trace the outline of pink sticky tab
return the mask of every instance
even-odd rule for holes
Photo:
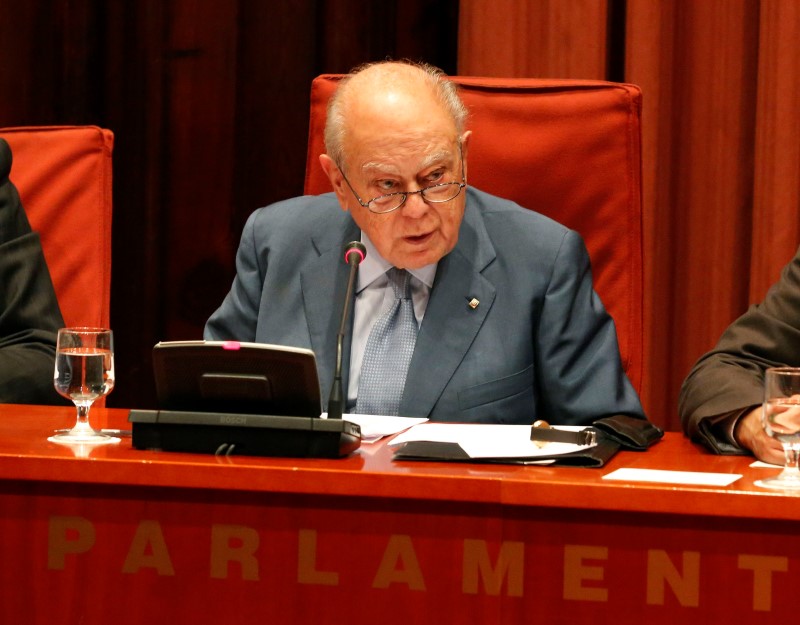
[[[226,350],[239,350],[240,348],[240,343],[237,341],[226,341],[222,343],[222,348]]]

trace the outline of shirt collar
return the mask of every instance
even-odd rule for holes
[[[366,233],[361,231],[361,241],[364,245],[366,249],[366,255],[364,260],[359,267],[357,292],[359,292],[368,286],[377,279],[384,275],[392,265],[382,257]],[[435,276],[438,263],[432,263],[416,269],[408,269],[409,273],[430,289],[432,287]]]

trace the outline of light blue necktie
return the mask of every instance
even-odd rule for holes
[[[406,271],[394,267],[386,272],[395,297],[393,305],[377,319],[368,338],[363,358],[355,412],[363,414],[398,415],[408,369],[414,349],[418,330],[410,292],[410,274]]]

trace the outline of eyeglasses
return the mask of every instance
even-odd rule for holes
[[[461,145],[459,141],[459,152],[461,163],[462,182],[452,182],[435,184],[415,191],[397,192],[381,195],[373,198],[366,202],[361,199],[345,175],[341,168],[339,168],[346,183],[361,206],[376,214],[385,214],[399,209],[407,200],[410,195],[419,194],[426,203],[443,203],[455,199],[466,185],[463,154]]]

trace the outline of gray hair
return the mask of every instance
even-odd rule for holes
[[[450,80],[442,70],[430,64],[403,60],[404,61],[385,61],[364,64],[356,68],[342,79],[335,92],[328,104],[324,138],[327,155],[331,157],[338,167],[342,168],[344,163],[345,117],[345,103],[348,83],[356,76],[365,70],[378,66],[390,64],[396,64],[405,65],[419,70],[421,76],[432,89],[445,109],[453,119],[459,136],[463,134],[469,112],[458,94],[458,86]]]

